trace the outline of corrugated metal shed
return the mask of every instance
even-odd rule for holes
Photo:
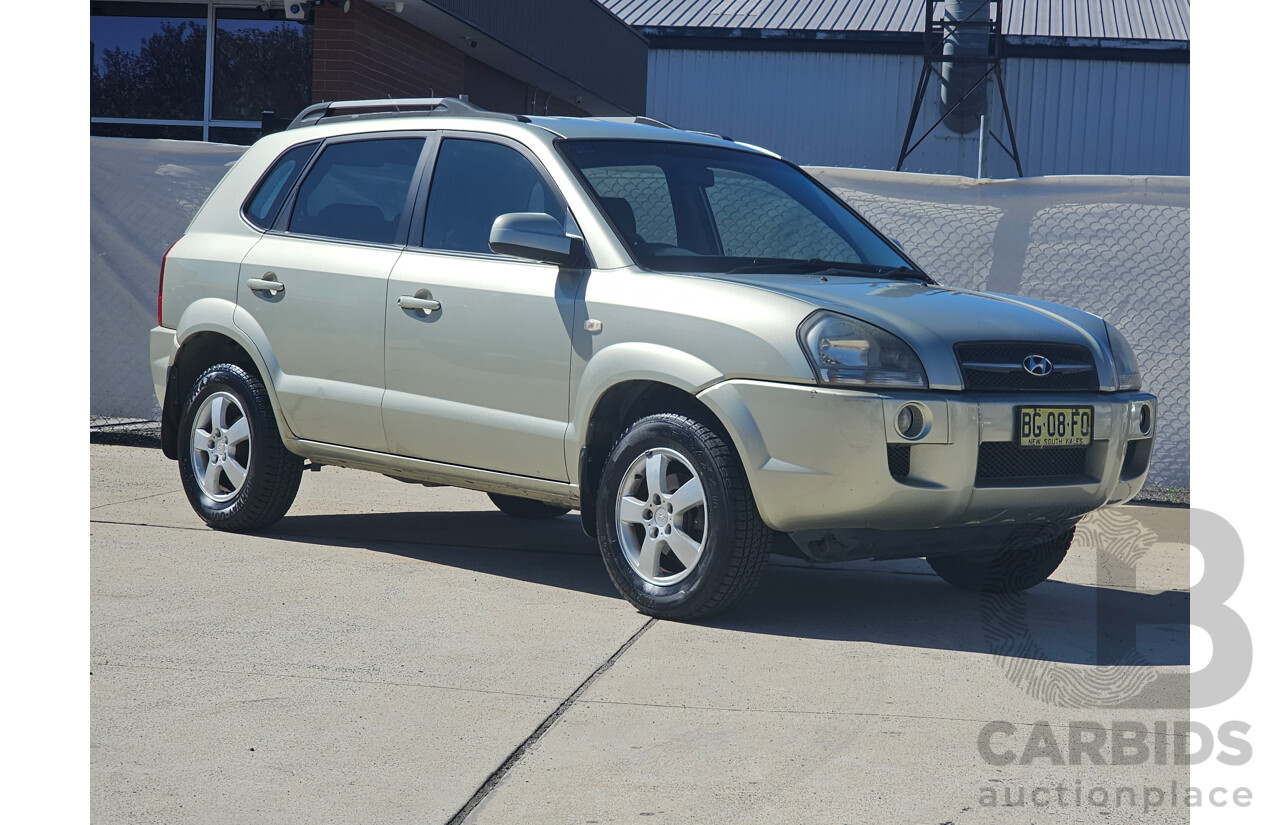
[[[923,29],[923,0],[601,0],[602,4],[630,25],[643,29],[671,29],[675,28],[852,32],[919,32]],[[1006,36],[1035,37],[1176,41],[1189,41],[1189,0],[1006,0]]]
[[[907,125],[922,60],[911,55],[807,52],[778,52],[663,49],[650,51],[648,115],[682,128],[710,131],[766,147],[802,164],[893,169]],[[1028,175],[1069,174],[1189,175],[1189,68],[1186,64],[1014,58],[1005,61],[1005,79],[1024,171]],[[908,158],[904,170],[975,176],[977,169],[977,136],[961,136],[940,127]],[[989,172],[994,178],[1016,175],[1012,161],[995,146],[991,150]],[[940,114],[936,78],[930,81],[924,128]],[[999,105],[992,87],[993,113]]]

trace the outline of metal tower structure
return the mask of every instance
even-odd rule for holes
[[[900,172],[906,159],[943,122],[961,133],[980,128],[987,133],[980,136],[980,154],[987,135],[1013,160],[1020,178],[1023,172],[1012,123],[1001,69],[1003,33],[1003,0],[925,0],[923,67],[917,85],[909,121],[896,166]],[[918,139],[912,143],[932,74],[939,78],[943,112]],[[1009,146],[1005,145],[996,134],[990,118],[985,117],[987,79],[994,75],[998,89]]]

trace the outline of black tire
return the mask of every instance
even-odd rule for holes
[[[570,508],[524,498],[488,493],[489,497],[495,506],[504,513],[515,518],[534,520],[553,519],[569,513]]]
[[[1007,593],[1026,590],[1048,579],[1056,570],[1064,559],[1072,543],[1076,527],[1072,526],[1065,531],[1046,539],[1043,530],[1034,530],[1011,541],[994,557],[976,560],[962,555],[929,557],[925,560],[941,578],[953,585],[969,591],[996,593]]]
[[[221,364],[208,368],[194,383],[183,406],[178,435],[178,459],[181,481],[193,509],[210,527],[231,532],[248,532],[265,529],[281,519],[295,500],[303,468],[303,459],[284,448],[263,382],[237,365]],[[220,453],[212,445],[214,439],[203,439],[202,449],[195,448],[197,415],[214,409],[219,401],[225,411],[222,431],[224,439],[221,468],[209,476],[204,472]],[[235,443],[231,434],[242,418],[247,425],[247,439]],[[233,463],[241,480],[237,488],[229,468]],[[208,430],[199,430],[212,434],[215,427],[211,418]],[[212,494],[206,487],[212,486],[218,491]]]
[[[638,420],[619,438],[605,462],[598,489],[596,511],[598,540],[608,573],[621,594],[642,613],[663,619],[686,620],[705,618],[732,605],[757,586],[768,558],[772,535],[760,517],[742,467],[734,449],[708,427],[687,416],[663,413]],[[657,494],[664,499],[663,485],[676,487],[667,503],[649,507],[654,491],[646,478],[634,472],[632,465],[644,461],[645,473],[655,454],[664,469]],[[695,470],[702,503],[687,510],[672,510],[682,505],[676,496],[691,481]],[[701,550],[691,565],[685,566],[669,542],[679,540],[687,552],[686,539],[696,539]],[[663,548],[649,555],[650,579],[640,573],[644,554],[634,554],[636,541],[647,547],[653,529],[659,531],[653,546]],[[628,517],[620,516],[624,498],[638,500],[641,487],[646,491],[642,511],[628,509]],[[665,509],[660,525],[658,513]],[[650,519],[629,522],[627,518]]]

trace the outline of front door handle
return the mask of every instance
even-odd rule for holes
[[[429,313],[442,309],[440,302],[431,298],[403,295],[398,297],[397,303],[402,309],[411,310],[419,310]]]
[[[246,284],[252,291],[261,292],[268,292],[273,295],[277,292],[284,290],[284,284],[277,280],[274,272],[269,272],[264,274],[264,278],[251,278],[247,280]]]

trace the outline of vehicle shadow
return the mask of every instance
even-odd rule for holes
[[[1019,595],[993,596],[962,591],[938,579],[923,560],[854,563],[835,566],[806,565],[774,555],[758,589],[734,607],[702,624],[738,632],[997,654],[1073,664],[1186,666],[1190,663],[1189,593],[1185,591],[1144,592],[1051,580]],[[493,510],[288,516],[267,534],[276,539],[352,547],[608,598],[620,598],[601,563],[596,543],[582,532],[577,514],[545,521],[522,521]]]

